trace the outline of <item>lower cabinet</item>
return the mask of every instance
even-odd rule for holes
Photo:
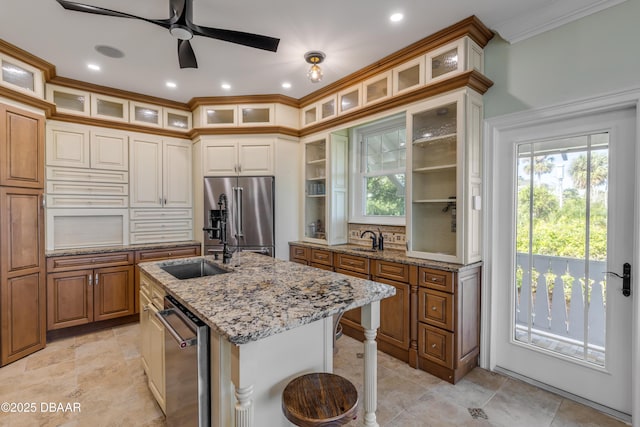
[[[53,330],[131,315],[135,313],[133,256],[131,252],[112,253],[49,258],[47,280],[47,330]]]
[[[164,291],[149,281],[144,274],[142,274],[140,284],[140,306],[141,354],[144,371],[147,376],[149,389],[163,411],[166,412],[165,389],[165,372],[164,347],[165,343],[164,339],[165,333],[164,327],[156,317],[156,313],[163,308],[162,298],[164,297]]]
[[[419,271],[418,312],[418,367],[444,380],[454,384],[478,364],[480,337],[480,267],[471,268],[456,272],[449,272],[421,267]]]

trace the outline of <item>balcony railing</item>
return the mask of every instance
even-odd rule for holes
[[[584,347],[589,354],[594,351],[603,353],[605,341],[606,285],[606,261],[587,261],[583,259],[516,253],[517,280],[519,285],[516,304],[516,323],[518,336],[529,331],[538,338],[545,337],[579,347]],[[589,315],[584,317],[587,310]]]

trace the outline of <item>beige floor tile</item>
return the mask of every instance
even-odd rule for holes
[[[627,425],[623,422],[608,415],[600,412],[592,408],[564,398],[551,424],[552,427],[623,427]]]

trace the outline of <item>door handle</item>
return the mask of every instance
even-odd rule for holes
[[[88,285],[91,286],[93,285],[93,277],[90,273],[88,276]]]
[[[95,275],[95,285],[98,286],[99,284],[99,276],[97,272]]]
[[[623,274],[621,275],[615,272],[609,271],[605,274],[611,274],[617,277],[622,279],[623,282],[622,291],[623,296],[628,297],[631,295],[631,267],[630,263],[623,263]]]
[[[243,228],[243,187],[238,187],[237,189],[238,191],[237,201],[238,210],[237,208],[238,214],[238,222],[237,220],[238,228],[238,237],[244,237]]]

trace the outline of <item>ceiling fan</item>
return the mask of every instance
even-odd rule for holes
[[[200,26],[193,23],[193,0],[169,0],[170,17],[166,19],[150,19],[108,9],[64,0],[56,0],[64,9],[75,11],[117,17],[137,19],[158,25],[169,30],[172,36],[178,40],[178,56],[180,68],[198,68],[196,58],[189,40],[195,35],[221,40],[246,46],[269,51],[276,52],[280,40],[276,38],[255,34],[231,30],[212,28]]]

